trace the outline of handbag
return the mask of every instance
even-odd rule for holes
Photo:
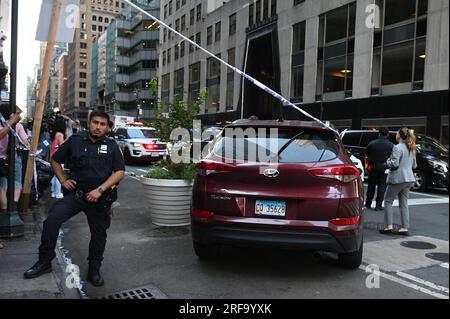
[[[9,172],[9,164],[7,160],[8,159],[0,158],[0,159],[0,177],[8,176]]]

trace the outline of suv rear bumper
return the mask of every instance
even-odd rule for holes
[[[353,231],[343,236],[335,236],[330,232],[315,230],[285,230],[269,229],[230,227],[224,227],[217,225],[202,225],[198,223],[192,223],[192,236],[194,241],[204,244],[230,244],[240,246],[252,246],[282,248],[311,251],[326,251],[340,253],[345,253],[357,251],[362,243],[362,230]]]

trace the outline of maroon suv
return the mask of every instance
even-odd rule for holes
[[[246,246],[275,247],[317,251],[325,251],[338,253],[340,265],[351,268],[357,268],[361,264],[363,247],[363,188],[358,171],[353,165],[339,137],[331,130],[316,123],[296,121],[260,121],[242,120],[226,127],[212,149],[208,156],[197,164],[198,172],[194,182],[192,212],[192,234],[195,253],[201,258],[211,258],[217,254],[219,246],[223,244]],[[232,128],[235,131],[256,131],[256,136],[236,136],[229,134]],[[276,128],[277,135],[267,135]]]

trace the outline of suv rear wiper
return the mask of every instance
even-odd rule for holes
[[[282,146],[275,156],[271,157],[270,161],[271,163],[273,159],[278,159],[280,156],[287,148],[291,144],[302,135],[306,132],[305,131],[301,131],[303,132],[298,133]]]

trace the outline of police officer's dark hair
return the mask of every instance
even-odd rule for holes
[[[388,137],[389,135],[389,130],[386,128],[380,128],[379,131],[379,136],[382,137]]]
[[[106,112],[99,110],[95,110],[90,113],[89,122],[91,121],[93,117],[100,117],[106,119],[108,123],[110,122],[110,118],[108,114]]]

